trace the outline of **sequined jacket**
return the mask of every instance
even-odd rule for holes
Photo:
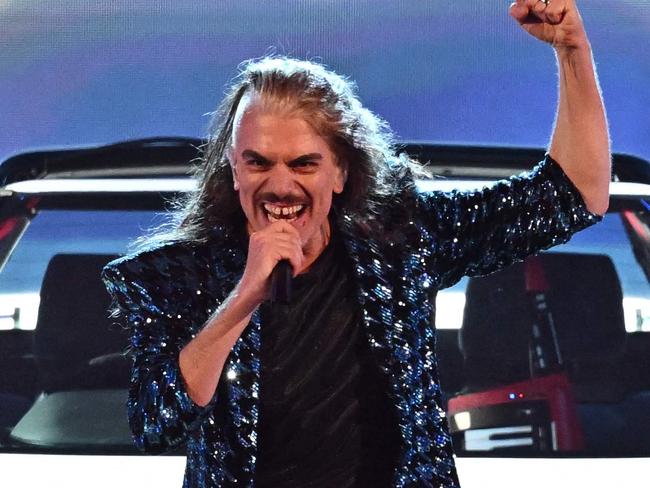
[[[568,240],[573,233],[598,221],[600,217],[588,211],[579,193],[560,168],[548,155],[531,173],[511,178],[479,191],[422,193],[406,180],[397,206],[388,202],[381,216],[382,234],[373,233],[346,214],[338,215],[338,226],[354,266],[363,325],[374,357],[389,379],[389,395],[396,408],[402,447],[393,480],[394,486],[453,487],[459,486],[446,418],[443,410],[435,356],[434,300],[436,291],[455,283],[464,275],[486,274],[540,250]],[[128,403],[128,418],[137,446],[149,452],[162,452],[186,442],[187,462],[183,487],[252,486],[255,472],[260,372],[260,315],[256,312],[233,348],[225,364],[215,395],[207,406],[201,408],[190,399],[179,371],[178,355],[183,346],[195,336],[210,315],[228,295],[244,270],[246,248],[232,228],[217,228],[208,244],[169,244],[113,261],[104,269],[103,278],[130,331],[130,348],[134,359]]]

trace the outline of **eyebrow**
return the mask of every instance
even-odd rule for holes
[[[323,156],[319,153],[308,153],[291,160],[288,164],[293,164],[311,160],[322,160]],[[271,162],[267,158],[255,151],[250,149],[245,149],[241,154],[242,158],[258,159],[265,162]]]

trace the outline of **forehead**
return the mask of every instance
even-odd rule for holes
[[[245,150],[249,149],[270,157],[276,155],[294,155],[298,153],[320,152],[329,154],[330,150],[325,138],[318,134],[302,115],[262,101],[260,95],[244,96],[241,101],[236,112],[233,125],[232,146],[239,155]]]

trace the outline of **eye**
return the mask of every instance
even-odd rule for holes
[[[301,169],[310,169],[316,167],[318,163],[312,160],[304,160],[300,161],[297,161],[291,164],[292,168]]]
[[[267,167],[269,163],[267,161],[259,159],[248,159],[247,161],[246,159],[246,164],[253,167],[264,168],[262,167]]]

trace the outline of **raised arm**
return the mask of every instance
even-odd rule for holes
[[[558,163],[580,192],[589,210],[602,215],[607,210],[609,199],[609,182],[611,178],[611,156],[606,116],[595,71],[590,44],[580,15],[574,0],[518,0],[510,6],[510,14],[530,35],[553,46],[555,51],[559,70],[559,98],[555,124],[550,146],[549,153]]]

